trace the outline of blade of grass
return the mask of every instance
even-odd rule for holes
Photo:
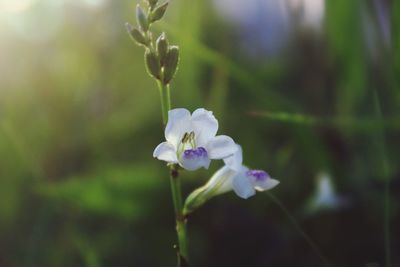
[[[261,111],[255,111],[249,113],[249,115],[262,118],[269,120],[283,123],[304,125],[313,126],[329,126],[333,127],[364,131],[377,131],[383,127],[387,129],[394,130],[400,130],[400,118],[364,118],[342,117],[320,117],[302,114],[300,113],[275,112]]]
[[[390,184],[389,165],[387,157],[385,141],[384,132],[386,127],[382,126],[378,128],[378,132],[373,137],[373,143],[376,139],[377,145],[377,155],[379,159],[380,170],[382,177],[384,181],[384,197],[383,195],[384,203],[383,215],[384,217],[384,241],[385,259],[386,267],[391,267],[390,232]],[[377,118],[382,118],[382,113],[380,101],[379,96],[377,91],[375,89],[374,94],[374,107]]]
[[[14,148],[15,151],[20,158],[22,162],[27,168],[35,178],[39,178],[43,177],[43,172],[39,166],[40,166],[29,148],[20,136],[19,133],[12,124],[8,120],[4,119],[0,121],[0,132],[3,132],[3,134],[10,142]]]
[[[272,193],[268,191],[266,192],[269,197],[282,211],[293,225],[295,228],[311,248],[318,256],[324,264],[324,266],[333,266],[333,264],[328,260],[326,258],[322,253],[318,247],[308,234],[304,231],[295,218],[280,200]]]

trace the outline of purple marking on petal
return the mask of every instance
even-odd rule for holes
[[[208,156],[206,149],[203,147],[199,147],[195,149],[189,149],[184,151],[184,155],[183,155],[185,159],[205,158],[209,157]]]
[[[269,174],[262,170],[248,170],[246,173],[247,177],[248,176],[254,177],[258,182],[264,181],[270,178]]]

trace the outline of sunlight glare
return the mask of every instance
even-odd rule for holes
[[[0,0],[0,14],[1,12],[14,13],[18,13],[24,11],[30,7],[32,5],[33,1],[34,0]]]

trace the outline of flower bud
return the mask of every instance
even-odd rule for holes
[[[158,2],[158,0],[148,0],[148,3],[151,9],[153,9],[156,5]]]
[[[164,65],[164,83],[167,84],[171,81],[175,74],[178,66],[179,58],[179,48],[176,46],[171,46],[165,58]]]
[[[184,205],[183,214],[186,215],[190,214],[191,213],[199,207],[203,205],[208,199],[206,193],[206,188],[205,190],[204,186],[193,191],[187,198]]]
[[[126,23],[126,28],[128,32],[134,41],[141,45],[147,46],[148,43],[146,39],[143,35],[138,29],[134,28],[128,23]]]
[[[232,189],[232,180],[236,173],[236,172],[226,166],[224,166],[215,173],[205,185],[193,191],[187,198],[184,205],[183,214],[188,215],[189,214],[204,204],[209,200],[215,196],[226,193]]]
[[[151,49],[146,49],[145,54],[145,63],[148,73],[152,76],[158,79],[160,79],[160,65],[159,61],[157,57],[154,53],[149,50]]]
[[[169,3],[167,2],[163,4],[154,9],[151,14],[150,19],[151,23],[159,20],[163,17],[165,13]]]
[[[147,18],[142,8],[138,4],[136,8],[136,10],[137,22],[140,27],[144,32],[148,31],[149,27],[149,23]]]
[[[161,66],[163,66],[169,50],[169,46],[168,41],[165,35],[165,33],[162,33],[156,42],[157,51],[161,64]]]

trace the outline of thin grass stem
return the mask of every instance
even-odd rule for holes
[[[379,130],[377,138],[378,144],[378,156],[380,160],[381,170],[384,182],[384,193],[383,198],[384,210],[383,208],[384,224],[383,226],[384,230],[384,239],[385,261],[385,267],[392,267],[391,260],[391,251],[390,246],[391,242],[390,233],[390,182],[389,167],[388,163],[385,143],[384,132],[385,128],[383,126],[378,129]],[[375,89],[374,94],[374,104],[375,112],[378,118],[378,119],[382,119],[382,111],[379,96],[377,91]]]
[[[334,265],[328,260],[326,258],[322,253],[318,247],[308,234],[304,231],[295,218],[285,206],[274,194],[270,192],[266,192],[267,194],[270,198],[282,211],[293,225],[295,228],[311,248],[318,256],[321,260],[323,262],[324,266],[331,267]]]

